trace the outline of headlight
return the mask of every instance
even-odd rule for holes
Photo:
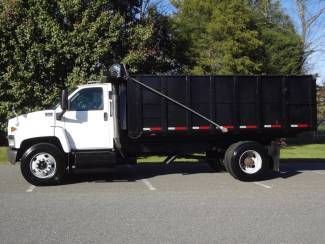
[[[17,129],[17,128],[12,126],[11,128],[10,126],[10,132],[12,133],[16,131]]]
[[[9,147],[15,147],[15,137],[13,135],[9,135],[8,137],[8,141]]]

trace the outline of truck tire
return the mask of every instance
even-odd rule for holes
[[[264,178],[269,168],[269,158],[265,150],[261,145],[256,142],[248,141],[242,141],[244,142],[239,142],[232,145],[227,149],[224,162],[227,170],[233,177],[242,181],[249,181],[260,180]]]
[[[235,147],[237,147],[238,143],[239,142],[235,143],[229,146],[229,147],[226,151],[224,161],[224,165],[227,172],[230,172],[229,163],[227,163],[229,160],[229,155],[231,155],[232,154]]]
[[[59,184],[62,180],[65,173],[66,168],[66,164],[63,152],[56,147],[52,144],[46,143],[39,143],[29,148],[23,155],[21,159],[21,171],[24,178],[30,183],[37,186],[44,185],[54,185]]]

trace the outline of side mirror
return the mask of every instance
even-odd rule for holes
[[[64,114],[68,108],[68,93],[67,89],[63,89],[65,90],[62,90],[61,97],[60,105],[62,110],[60,113],[56,114],[56,116],[57,120],[61,120]]]
[[[65,111],[68,109],[68,93],[67,89],[63,89],[65,90],[62,90],[61,97],[61,104],[60,102],[61,108],[64,112]]]

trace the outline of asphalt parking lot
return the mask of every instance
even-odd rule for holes
[[[282,162],[280,173],[271,174],[268,180],[260,182],[238,182],[225,172],[214,173],[205,163],[182,163],[171,165],[152,165],[122,166],[110,171],[100,172],[82,172],[72,177],[61,186],[43,187],[33,187],[24,180],[20,174],[19,166],[0,166],[0,243],[206,243],[325,243],[325,160],[292,160]]]

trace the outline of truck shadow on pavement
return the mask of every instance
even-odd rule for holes
[[[151,178],[159,176],[176,174],[186,176],[186,175],[203,174],[226,174],[227,172],[223,171],[217,172],[210,168],[207,163],[203,162],[179,162],[169,165],[154,163],[146,163],[135,165],[122,165],[115,168],[109,169],[83,170],[76,171],[75,173],[69,175],[63,183],[64,185],[75,184],[85,182],[103,183],[114,182],[132,182],[143,179]],[[301,174],[305,171],[317,171],[325,174],[325,159],[288,159],[286,160],[281,160],[280,172],[272,172],[263,180],[269,180],[279,178],[289,178]]]
[[[167,165],[159,163],[151,162],[153,163],[145,163],[134,165],[121,165],[111,169],[79,170],[72,174],[67,177],[63,184],[72,184],[84,182],[93,182],[97,183],[112,182],[132,182],[143,179],[152,178],[157,176],[177,174],[184,175],[201,174],[205,173],[210,174],[215,172],[205,163],[201,163],[196,162],[192,163],[186,162],[179,162],[172,164]]]
[[[325,175],[325,159],[284,159],[286,160],[281,160],[280,167],[281,171],[286,172],[284,171],[294,172],[298,172],[302,173],[304,171],[323,171]]]

